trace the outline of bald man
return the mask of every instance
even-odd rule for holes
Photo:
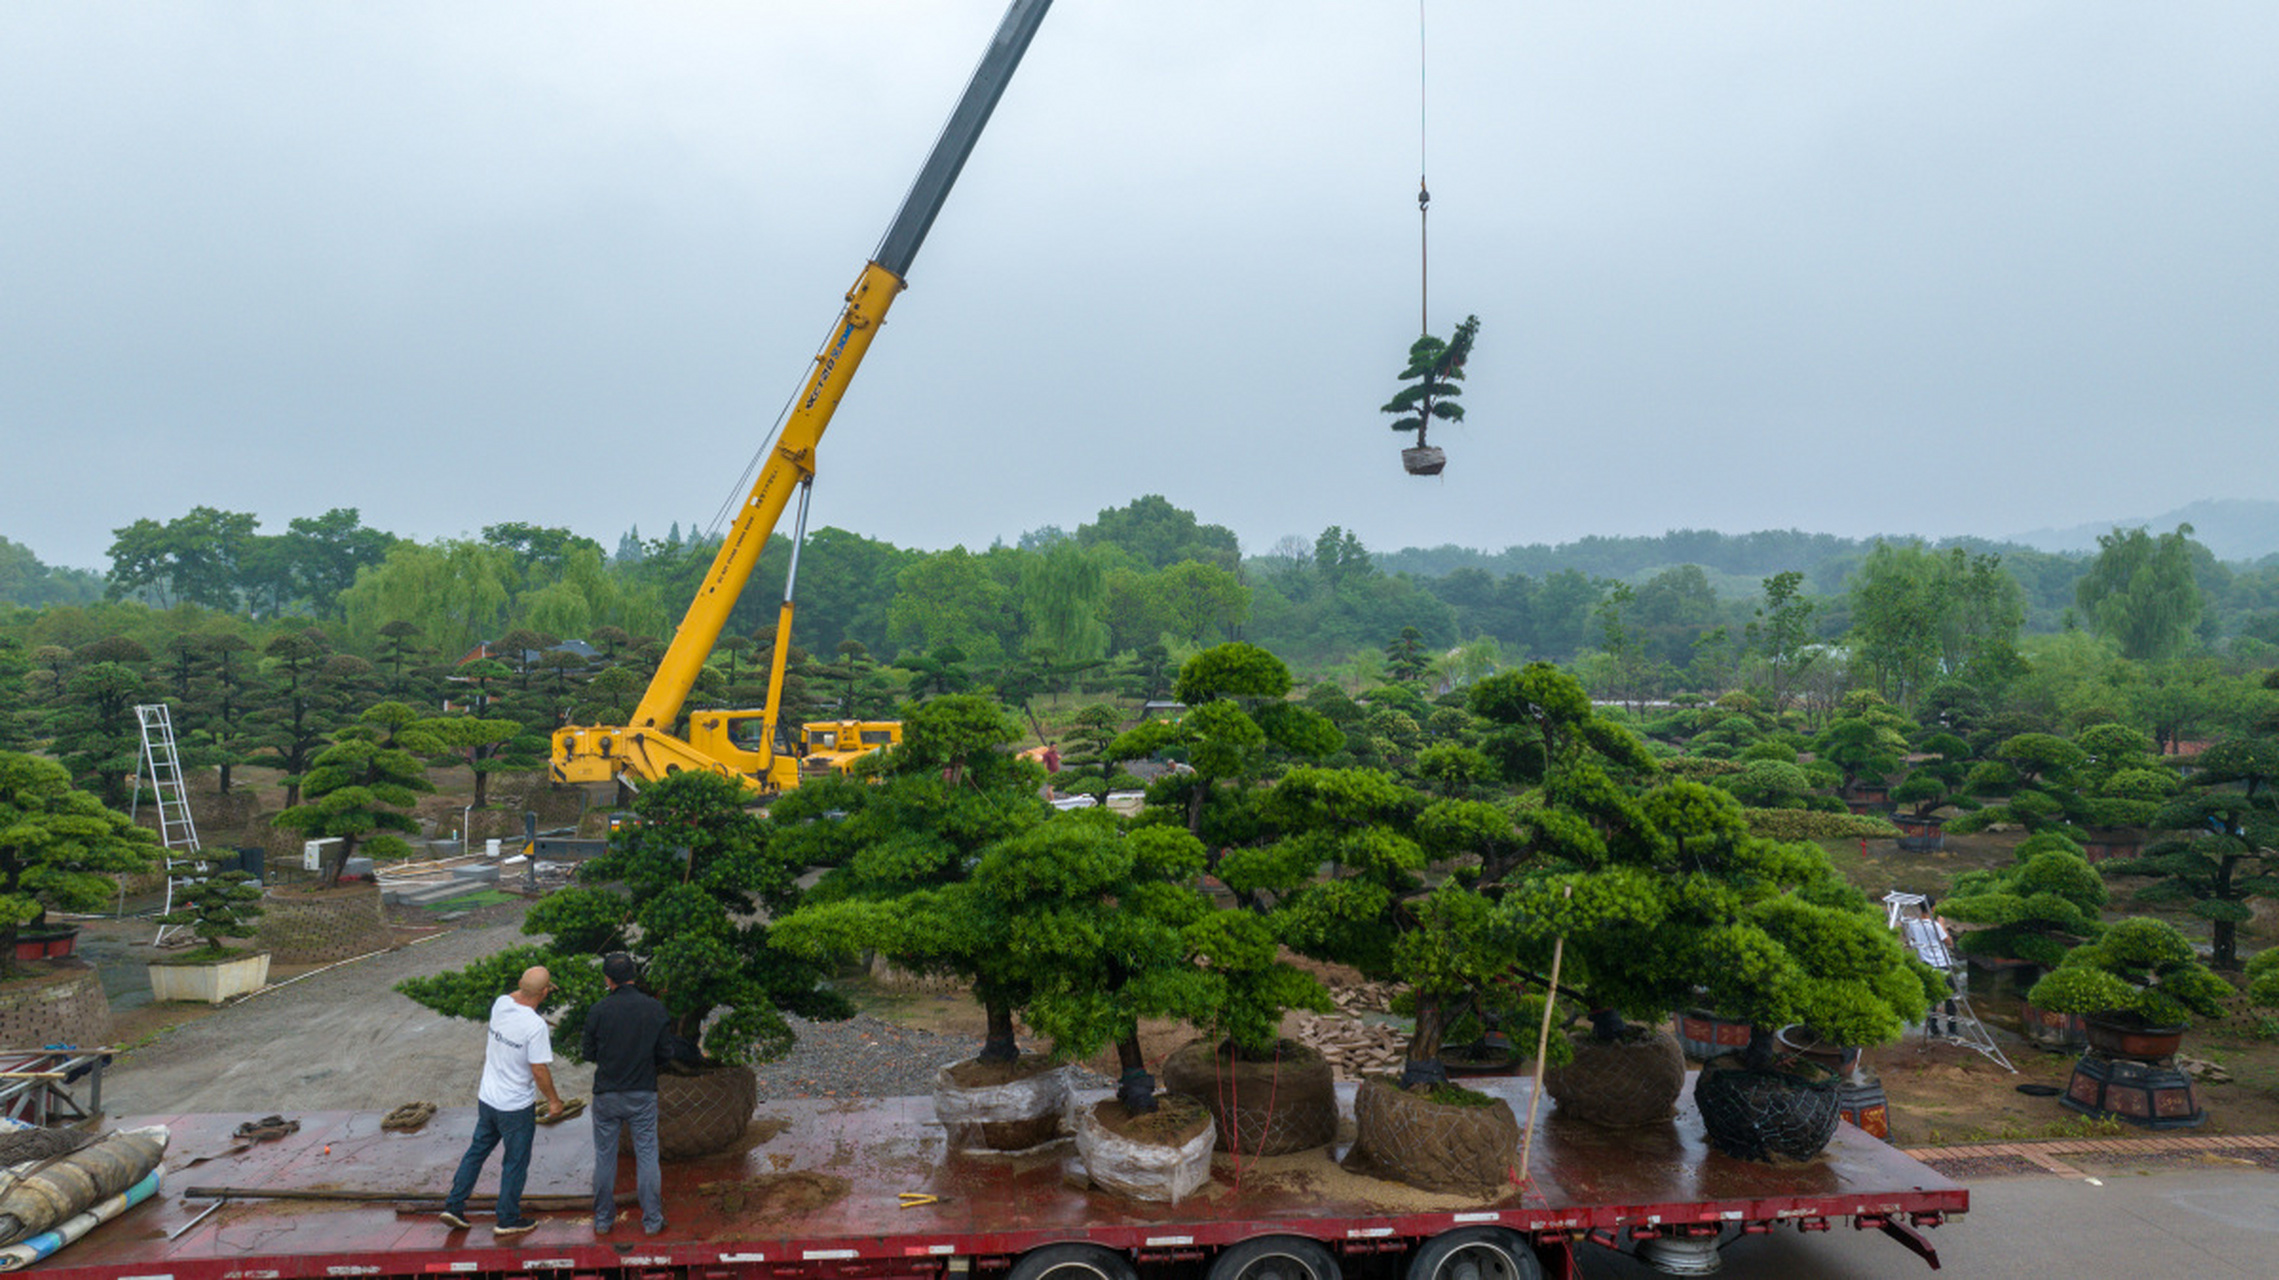
[[[534,1104],[543,1093],[549,1120],[563,1109],[549,1071],[552,1058],[549,1029],[537,1011],[555,989],[548,971],[542,966],[525,970],[515,991],[497,998],[491,1009],[485,1063],[478,1094],[478,1120],[470,1146],[460,1164],[440,1218],[455,1231],[469,1228],[465,1204],[493,1148],[505,1144],[493,1238],[514,1238],[529,1232],[537,1223],[521,1214],[520,1199],[528,1174],[536,1120]]]

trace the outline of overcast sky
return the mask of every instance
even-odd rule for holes
[[[1405,477],[1382,404],[1418,328],[1419,12],[1414,0],[1059,0],[964,174],[823,447],[814,519],[908,546],[982,545],[1156,492],[1238,532],[1249,552],[1338,522],[1376,546],[1515,543],[1691,528],[1994,534],[2165,510],[2199,497],[2279,497],[2279,4],[2178,2],[1610,3],[1428,0],[1433,329],[1484,322],[1443,478]],[[744,3],[133,3],[3,0],[0,31],[0,530],[55,563],[102,568],[114,527],[204,504],[260,513],[267,531],[335,506],[422,540],[509,520],[569,526],[603,541],[711,520],[798,381],[1003,12],[999,0],[748,0]]]

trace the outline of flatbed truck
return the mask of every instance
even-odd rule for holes
[[[645,1237],[631,1213],[607,1236],[590,1225],[591,1134],[583,1118],[540,1130],[527,1195],[564,1197],[529,1236],[494,1243],[484,1220],[455,1233],[435,1215],[476,1119],[473,1108],[440,1110],[418,1133],[384,1131],[378,1112],[303,1113],[297,1133],[250,1146],[231,1137],[246,1115],[116,1117],[122,1125],[166,1123],[172,1134],[161,1192],[39,1266],[53,1280],[421,1280],[462,1275],[494,1280],[870,1280],[1134,1280],[1134,1276],[1206,1276],[1211,1280],[1517,1280],[1578,1276],[1581,1256],[1611,1248],[1680,1274],[1715,1268],[1719,1246],[1749,1235],[1801,1230],[1891,1237],[1937,1268],[1937,1253],[1923,1233],[1968,1212],[1969,1190],[1848,1124],[1814,1161],[1779,1166],[1731,1159],[1708,1149],[1689,1103],[1669,1126],[1615,1131],[1538,1114],[1528,1177],[1483,1196],[1438,1195],[1349,1173],[1337,1166],[1344,1144],[1269,1159],[1218,1154],[1210,1183],[1177,1204],[1144,1203],[1090,1187],[1071,1142],[1020,1155],[956,1153],[928,1098],[768,1100],[739,1148],[665,1168],[666,1230]],[[1472,1081],[1525,1113],[1528,1081]],[[275,1199],[314,1192],[394,1196],[386,1201]],[[495,1159],[478,1193],[495,1186]],[[630,1197],[630,1169],[616,1183]]]

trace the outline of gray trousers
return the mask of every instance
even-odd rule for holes
[[[644,1230],[654,1233],[664,1226],[659,1158],[658,1117],[658,1095],[653,1092],[603,1092],[593,1096],[589,1109],[595,1150],[593,1178],[595,1228],[604,1230],[614,1222],[616,1211],[615,1188],[620,1127],[630,1129],[636,1165],[636,1191],[641,1209]]]

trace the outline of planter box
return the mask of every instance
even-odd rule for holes
[[[152,964],[148,966],[153,998],[160,1001],[191,1001],[218,1004],[229,998],[258,990],[266,984],[270,961],[269,953],[262,952],[210,964]]]
[[[2181,1040],[2189,1028],[2185,1025],[2153,1026],[2134,1014],[2084,1015],[2089,1047],[2110,1057],[2156,1062],[2172,1057],[2178,1050]]]
[[[2055,1049],[2078,1049],[2088,1043],[2087,1025],[2081,1015],[2060,1013],[2040,1008],[2029,1003],[2021,1004],[2021,1030],[2028,1040],[2043,1047]]]
[[[2093,829],[2082,845],[2086,860],[2093,863],[2109,860],[2134,859],[2141,853],[2144,840],[2144,832],[2128,829]]]
[[[1917,852],[1937,851],[1943,848],[1943,818],[1896,815],[1892,820],[1901,832],[1897,845],[1902,851]]]
[[[65,958],[74,953],[79,927],[70,927],[38,930],[18,929],[14,946],[15,960],[22,961]]]

